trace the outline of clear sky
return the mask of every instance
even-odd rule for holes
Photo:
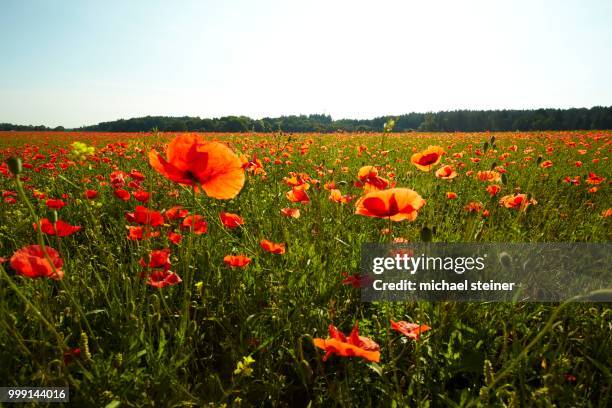
[[[612,0],[595,1],[527,1],[333,0],[225,1],[87,0],[0,0],[0,122],[74,127],[98,122],[147,115],[184,115],[211,117],[235,114],[256,118],[289,114],[327,113],[336,118],[369,118],[386,114],[461,109],[564,107],[587,107],[612,104]]]

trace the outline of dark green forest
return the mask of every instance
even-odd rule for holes
[[[410,113],[397,116],[384,116],[371,119],[343,119],[333,120],[331,116],[322,114],[283,116],[276,118],[253,119],[243,116],[230,116],[215,118],[150,116],[105,122],[76,129],[65,129],[61,126],[53,129],[42,126],[28,126],[0,123],[0,130],[63,130],[121,132],[146,132],[155,129],[162,131],[243,132],[339,132],[378,132],[389,119],[395,120],[394,132],[423,131],[461,131],[465,132],[484,131],[518,131],[612,129],[612,106],[606,107],[599,106],[590,108],[519,110],[467,110],[445,111],[434,113]]]

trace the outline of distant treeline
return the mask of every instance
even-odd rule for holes
[[[379,132],[390,118],[395,120],[394,132],[423,131],[462,131],[466,132],[483,131],[523,131],[548,130],[612,129],[612,106],[604,107],[561,109],[513,110],[468,110],[446,111],[434,113],[412,113],[395,116],[386,116],[365,120],[345,119],[333,120],[331,116],[322,114],[291,116],[283,116],[276,118],[253,119],[243,116],[232,116],[210,119],[202,119],[198,117],[177,117],[151,116],[105,122],[72,130],[114,132],[140,132],[153,130],[177,132],[184,131],[223,132],[274,132],[278,131],[289,132]],[[0,130],[63,130],[63,128],[50,129],[43,126],[18,126],[7,124],[0,124]]]

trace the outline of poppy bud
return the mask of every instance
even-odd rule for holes
[[[511,267],[512,263],[512,259],[510,255],[506,252],[503,252],[499,254],[499,261],[502,266],[507,269],[508,269]]]
[[[16,157],[12,157],[8,158],[7,163],[9,170],[15,175],[19,175],[22,171],[22,162],[20,158]]]

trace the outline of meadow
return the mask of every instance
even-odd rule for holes
[[[469,133],[208,134],[0,132],[0,386],[68,386],[73,405],[94,407],[187,406],[608,406],[611,390],[612,314],[608,303],[475,303],[429,302],[363,303],[357,278],[362,242],[606,242],[610,240],[612,131]],[[348,335],[358,322],[359,334]],[[191,143],[204,145],[202,152]]]

